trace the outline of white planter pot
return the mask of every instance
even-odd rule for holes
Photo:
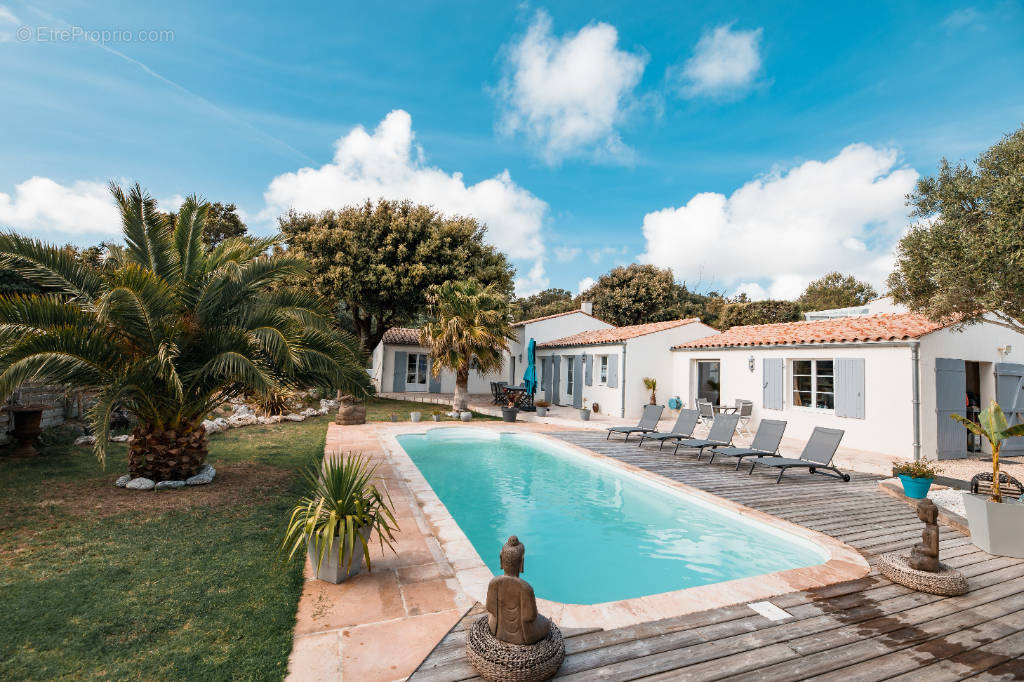
[[[547,408],[545,407],[536,407],[536,413],[538,417],[546,417],[547,413]]]
[[[473,416],[471,411],[465,411],[460,413],[460,417],[461,421],[466,422],[470,422]]]
[[[361,543],[355,541],[352,551],[352,559],[350,568],[346,570],[348,563],[348,552],[343,552],[340,562],[338,553],[337,538],[334,538],[317,569],[317,555],[313,540],[310,537],[307,541],[307,550],[309,558],[317,579],[337,584],[342,582],[348,578],[359,573],[364,563],[364,551]],[[362,528],[359,532],[365,539],[369,540],[370,528]]]
[[[591,411],[588,409],[580,409],[579,412],[581,420],[586,421],[590,421]]]
[[[422,417],[422,413],[420,412],[411,412],[410,415],[411,421],[415,423],[420,422]]]
[[[989,502],[988,495],[964,493],[964,505],[973,544],[992,555],[1020,558],[1024,558],[1024,505],[1017,500],[1003,496],[1004,503]]]

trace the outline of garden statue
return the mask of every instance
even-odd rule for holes
[[[467,640],[467,654],[470,661],[482,678],[493,681],[515,680],[525,682],[546,680],[554,676],[564,659],[565,647],[560,630],[550,620],[539,614],[533,589],[527,582],[519,577],[524,567],[525,546],[514,535],[509,537],[500,552],[500,565],[504,575],[493,577],[488,586],[486,601],[486,614],[474,621],[469,629]]]
[[[519,577],[524,567],[525,546],[513,535],[508,538],[500,553],[500,563],[504,575],[493,578],[489,583],[487,595],[488,626],[491,633],[499,640],[514,644],[533,644],[545,638],[550,630],[550,621],[537,612],[536,601],[533,589],[527,582]]]
[[[340,425],[354,425],[365,424],[366,420],[366,407],[361,402],[351,395],[345,395],[340,398],[340,404],[336,419],[336,423]]]
[[[924,498],[917,504],[917,516],[926,524],[922,536],[922,542],[912,548],[908,564],[912,569],[934,573],[939,570],[938,554],[939,550],[939,533],[937,524],[938,510],[932,499]]]
[[[881,555],[878,559],[879,572],[891,581],[918,591],[947,596],[954,596],[966,593],[968,589],[967,579],[962,573],[939,561],[939,550],[938,509],[932,500],[925,498],[917,503],[917,517],[926,524],[922,534],[922,541],[913,547],[909,556],[899,553],[889,553]]]

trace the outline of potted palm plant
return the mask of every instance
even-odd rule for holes
[[[431,414],[433,421],[438,422],[441,420],[441,416],[443,415],[443,412],[438,410],[434,410]]]
[[[385,546],[394,551],[394,532],[398,530],[392,502],[386,490],[381,490],[372,482],[376,469],[365,456],[349,453],[343,456],[318,459],[304,472],[310,491],[293,506],[281,549],[290,561],[304,546],[318,579],[338,584],[360,571],[364,562],[368,571],[372,570],[369,548],[370,538],[375,532],[383,550]]]
[[[535,401],[534,405],[536,409],[536,413],[538,417],[546,417],[548,408],[550,407],[550,402],[543,400]]]
[[[650,404],[655,405],[657,404],[656,392],[657,384],[657,379],[649,377],[644,377],[643,382],[646,389],[650,391]]]
[[[906,497],[914,499],[921,499],[925,498],[938,472],[937,468],[925,460],[898,462],[893,468],[893,472],[900,480],[903,486]]]
[[[965,514],[970,528],[972,542],[981,549],[991,554],[1019,558],[1024,558],[1024,505],[1018,500],[1002,497],[999,484],[1000,478],[999,454],[1003,441],[1011,437],[1024,436],[1024,424],[1009,426],[1003,411],[994,399],[987,408],[981,412],[977,423],[958,415],[950,415],[965,425],[968,430],[986,439],[991,446],[993,470],[993,490],[990,498],[980,494],[964,493]]]

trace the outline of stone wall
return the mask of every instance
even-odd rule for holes
[[[79,400],[80,392],[66,392],[62,386],[42,386],[32,385],[23,387],[16,395],[17,403],[22,404],[43,404],[49,406],[43,413],[41,423],[42,428],[48,428],[63,424],[67,418],[73,419],[79,417],[79,405],[85,399]],[[0,411],[0,444],[7,444],[11,439],[9,432],[13,427],[10,420],[10,414],[5,411]]]

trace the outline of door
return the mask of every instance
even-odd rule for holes
[[[1024,419],[1024,365],[1012,363],[997,363],[994,368],[996,381],[996,397],[997,401],[1004,411],[1009,425],[1020,424]],[[1008,438],[1001,447],[1001,453],[1008,455],[1018,455],[1024,452],[1024,437]]]
[[[937,455],[939,459],[948,459],[963,458],[967,456],[967,430],[961,423],[951,418],[952,415],[966,416],[966,375],[965,360],[959,359],[937,358],[935,369],[936,383],[937,447]]]
[[[408,353],[406,361],[405,386],[405,390],[411,392],[426,392],[428,389],[428,370],[429,362],[428,355],[423,353]]]
[[[718,405],[721,393],[720,378],[720,361],[697,361],[697,398],[706,400],[714,405]]]

